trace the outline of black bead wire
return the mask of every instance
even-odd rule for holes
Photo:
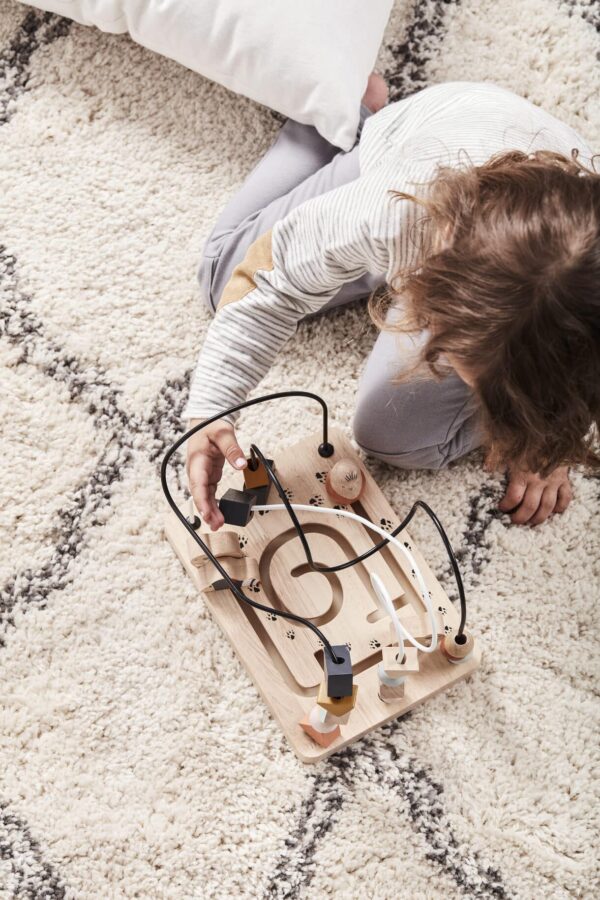
[[[279,479],[258,447],[253,443],[250,448],[253,457],[257,457],[264,467],[271,482],[275,488],[286,509],[304,549],[307,561],[312,570],[321,573],[332,573],[344,570],[361,562],[378,552],[390,543],[389,539],[383,539],[361,555],[334,566],[322,566],[314,562],[308,541],[302,527]],[[461,613],[457,637],[462,636],[466,622],[466,598],[461,573],[450,541],[438,517],[425,501],[418,499],[400,524],[390,533],[394,538],[409,524],[419,508],[424,510],[436,527],[444,545],[452,568],[459,595]]]
[[[250,400],[229,408],[198,424],[186,432],[167,450],[161,466],[161,487],[172,510],[194,540],[217,569],[236,599],[262,611],[305,625],[320,639],[333,662],[338,663],[343,661],[336,656],[331,644],[320,629],[309,620],[293,613],[264,605],[246,596],[230,576],[178,507],[170,492],[167,481],[167,469],[172,456],[191,436],[219,419],[252,406],[268,401],[293,397],[305,397],[317,401],[322,407],[323,441],[319,448],[332,448],[328,441],[328,409],[324,399],[312,392],[294,390],[274,393]],[[389,544],[389,539],[384,539],[360,556],[337,565],[328,567],[318,565],[314,562],[308,542],[297,517],[277,476],[258,447],[252,443],[250,450],[253,459],[259,458],[271,482],[275,487],[301,541],[308,563],[315,572],[331,573],[343,570],[365,560]],[[457,637],[462,635],[466,621],[466,599],[460,570],[450,542],[441,523],[431,508],[423,500],[417,500],[405,518],[390,534],[395,537],[408,525],[419,508],[423,509],[434,523],[445,546],[453,571],[459,594],[461,610],[460,622]]]
[[[321,446],[329,447],[328,438],[328,409],[324,400],[318,395],[311,392],[293,391],[278,392],[243,402],[201,422],[183,434],[166,452],[161,465],[161,484],[163,492],[172,510],[191,536],[218,571],[237,600],[247,604],[256,609],[273,614],[304,625],[312,631],[323,644],[324,650],[336,664],[343,662],[343,658],[337,657],[330,642],[320,629],[309,620],[299,615],[262,604],[245,595],[232,579],[204,541],[199,536],[193,526],[181,512],[170,492],[167,480],[168,465],[175,452],[194,434],[216,421],[241,410],[267,401],[292,397],[305,397],[316,400],[321,406],[323,415],[323,442]]]

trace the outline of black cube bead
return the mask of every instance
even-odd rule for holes
[[[252,491],[240,491],[230,488],[223,495],[219,501],[219,507],[224,517],[226,524],[242,527],[246,526],[252,517],[253,513],[253,507],[257,501],[256,493]]]
[[[350,652],[347,645],[334,645],[332,649],[337,658],[342,658],[341,662],[337,663],[332,660],[329,654],[325,651],[324,655],[326,670],[327,696],[334,698],[352,696],[353,681],[352,666]]]

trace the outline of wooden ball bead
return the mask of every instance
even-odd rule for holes
[[[462,643],[457,643],[455,635],[449,634],[442,637],[440,644],[443,653],[449,658],[455,660],[462,660],[472,652],[474,645],[474,637],[468,632],[464,630],[463,637],[467,639]]]
[[[359,499],[363,491],[365,479],[361,467],[353,461],[348,459],[342,459],[335,464],[327,475],[325,484],[328,495],[338,503],[343,505],[355,502]]]

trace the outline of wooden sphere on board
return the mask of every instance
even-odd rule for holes
[[[344,505],[356,502],[360,497],[363,491],[365,483],[364,473],[357,463],[348,459],[342,459],[337,462],[327,474],[325,485],[328,495],[338,503]]]
[[[473,651],[474,645],[474,637],[468,632],[464,630],[463,634],[466,639],[464,643],[457,643],[454,635],[444,635],[440,642],[440,646],[443,653],[449,658],[453,660],[461,660],[467,657]]]

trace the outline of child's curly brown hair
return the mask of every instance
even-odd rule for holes
[[[421,358],[439,378],[445,355],[473,375],[474,389],[481,402],[483,421],[495,463],[513,462],[543,475],[560,465],[583,463],[600,465],[600,459],[591,449],[592,434],[600,419],[600,174],[581,165],[574,150],[571,159],[547,150],[531,154],[511,150],[497,155],[481,166],[441,167],[422,198],[394,191],[394,197],[420,204],[425,210],[419,231],[419,262],[415,268],[399,272],[390,285],[406,311],[400,320],[385,320],[390,298],[375,295],[370,302],[371,315],[379,327],[393,330],[430,332]]]

